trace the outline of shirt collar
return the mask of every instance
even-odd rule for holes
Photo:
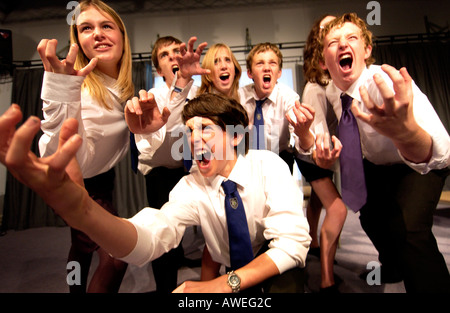
[[[246,96],[245,102],[246,100],[246,102],[252,99],[257,100],[262,100],[257,97],[256,92],[254,87],[254,83],[252,83],[249,88],[250,90]],[[271,93],[267,98],[271,102],[264,102],[267,103],[276,103],[276,101],[278,90],[278,81]]]
[[[365,67],[360,76],[350,87],[347,91],[343,92],[350,96],[354,99],[359,100],[357,101],[362,102],[362,100],[360,94],[359,89],[370,77],[370,73],[367,67]]]
[[[243,188],[248,185],[248,177],[250,177],[250,171],[251,165],[245,156],[239,155],[235,164],[228,178],[220,175],[217,175],[213,177],[203,177],[198,170],[197,166],[192,166],[191,171],[190,171],[192,175],[198,175],[204,182],[207,185],[213,190],[217,190],[217,191],[221,190],[221,185],[223,181],[229,179],[233,181],[238,185]]]
[[[245,189],[245,185],[246,187],[248,183],[248,177],[250,177],[250,171],[251,165],[249,164],[249,160],[243,155],[239,155],[234,167],[231,172],[228,178],[229,179],[233,181],[240,186]]]
[[[100,73],[100,78],[107,89],[119,99],[120,99],[120,92],[116,85],[117,81],[117,80],[103,73]]]

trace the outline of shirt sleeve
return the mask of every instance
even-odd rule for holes
[[[77,119],[79,123],[82,123],[81,118],[81,86],[85,77],[69,75],[59,74],[45,71],[44,73],[43,84],[41,93],[41,97],[43,101],[43,113],[44,119],[41,124],[41,128],[43,133],[39,141],[39,149],[42,157],[50,155],[57,151],[60,130],[64,121],[69,118],[73,118]]]
[[[418,87],[413,80],[412,85],[413,95],[413,113],[418,125],[430,135],[432,140],[432,155],[430,159],[427,163],[414,163],[407,160],[402,156],[398,149],[397,152],[400,160],[419,173],[426,174],[430,171],[436,169],[442,169],[450,165],[450,138],[446,130],[428,98]],[[372,78],[368,82],[368,89],[369,93],[378,105],[382,105],[383,101],[382,97],[375,84]],[[393,84],[389,77],[384,73],[381,74],[390,87],[393,90]]]
[[[136,229],[138,236],[137,242],[133,250],[126,256],[120,259],[125,262],[141,266],[155,259],[179,245],[188,226],[198,225],[199,221],[196,206],[196,202],[193,198],[192,193],[186,181],[182,179],[175,187],[170,194],[170,200],[160,210],[147,207],[138,212],[136,215],[129,219]]]
[[[297,266],[304,267],[311,240],[309,233],[309,226],[303,212],[302,206],[303,200],[303,195],[301,191],[295,183],[286,164],[278,157],[274,154],[270,166],[265,168],[265,188],[267,197],[266,202],[269,212],[262,222],[265,228],[264,233],[265,239],[270,240],[269,249],[266,253],[272,259],[279,269],[280,273]]]
[[[422,93],[415,83],[413,81],[414,107],[414,115],[419,125],[431,136],[432,142],[432,156],[428,163],[412,163],[404,158],[399,151],[400,156],[406,164],[421,174],[425,174],[434,169],[442,169],[450,165],[450,138],[438,115],[429,101],[426,95]]]

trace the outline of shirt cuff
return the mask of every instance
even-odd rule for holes
[[[449,166],[450,161],[449,154],[450,153],[448,149],[443,149],[440,147],[447,147],[449,143],[436,142],[436,139],[432,137],[433,144],[432,149],[432,155],[430,160],[426,163],[414,163],[408,160],[403,157],[399,150],[397,150],[398,153],[403,162],[417,172],[424,175],[433,170],[438,169],[442,169]]]
[[[85,78],[84,76],[79,76],[62,74],[44,71],[43,84],[41,95],[41,99],[45,100],[63,102],[77,102],[81,101],[81,86]]]
[[[277,248],[271,248],[265,252],[272,260],[274,262],[278,269],[280,274],[284,273],[285,271],[289,270],[298,266],[298,265],[294,259],[288,254],[282,250]]]
[[[135,228],[137,233],[137,241],[135,246],[133,250],[127,255],[119,259],[125,262],[131,264],[141,267],[148,263],[151,259],[150,250],[151,252],[151,240],[147,240],[152,237],[147,232],[146,227],[141,224],[140,220],[152,219],[152,215],[154,215],[154,210],[147,208],[145,208],[132,218],[128,219]],[[137,221],[136,216],[139,216]]]

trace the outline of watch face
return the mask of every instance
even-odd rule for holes
[[[239,285],[240,281],[239,277],[235,275],[231,275],[233,276],[230,276],[229,281],[232,286],[236,286]]]

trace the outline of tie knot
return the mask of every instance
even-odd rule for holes
[[[342,94],[341,96],[342,108],[343,110],[347,110],[350,109],[353,99],[352,97],[346,94]]]
[[[261,107],[263,103],[268,99],[266,97],[265,99],[257,100],[255,100],[256,102],[257,107]]]
[[[237,189],[236,183],[230,180],[227,180],[222,182],[222,186],[226,195],[229,195],[236,191]]]

